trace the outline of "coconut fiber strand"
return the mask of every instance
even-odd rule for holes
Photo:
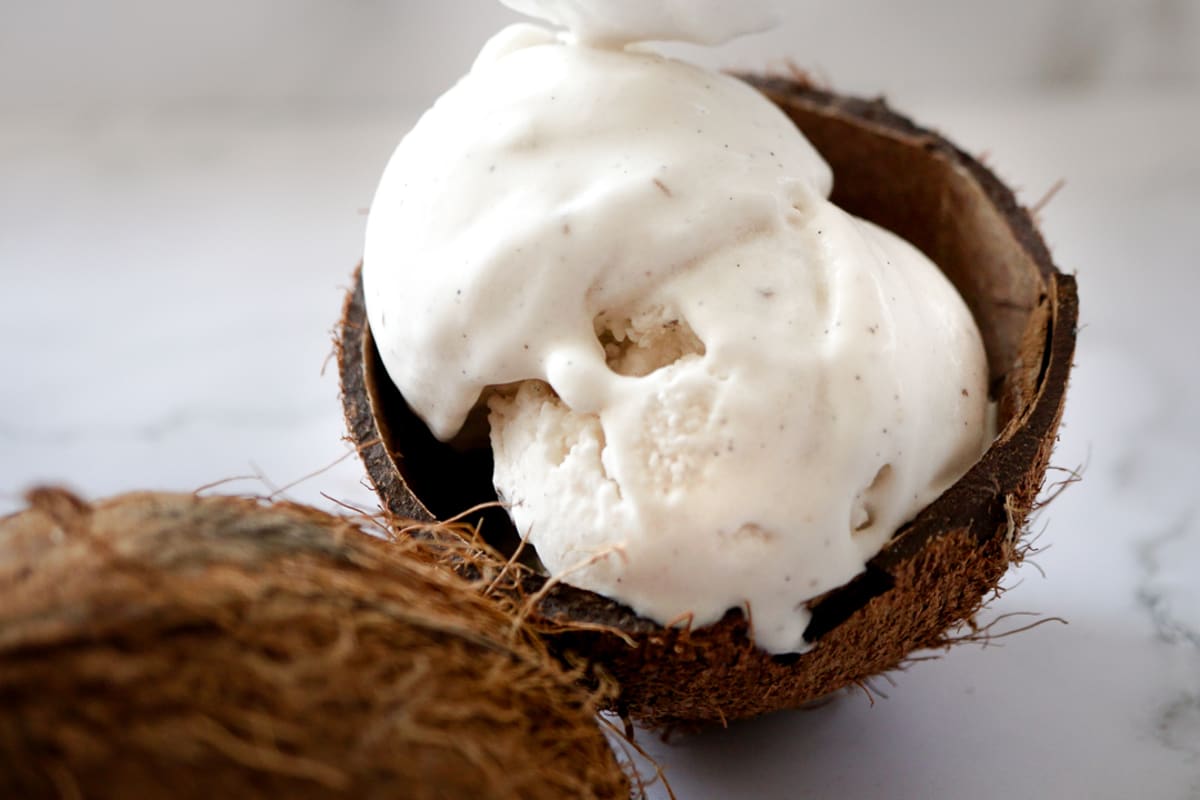
[[[0,520],[0,797],[125,798],[275,797],[438,798],[628,798],[629,784],[595,722],[593,698],[577,691],[570,677],[551,666],[541,646],[515,629],[511,618],[452,573],[423,562],[418,546],[372,539],[345,520],[300,507],[221,497],[134,493],[90,506],[62,491],[42,490],[30,495],[31,510]]]

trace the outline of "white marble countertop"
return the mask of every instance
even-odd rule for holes
[[[1078,272],[1084,326],[1056,465],[1084,475],[1035,521],[1042,552],[1005,582],[1012,587],[983,617],[1025,612],[1065,618],[984,647],[966,645],[879,682],[873,704],[859,691],[814,711],[785,713],[665,744],[643,735],[682,798],[888,797],[1004,799],[1017,797],[1200,798],[1200,497],[1194,464],[1200,449],[1197,307],[1200,278],[1200,97],[1113,95],[909,102],[906,109],[990,160],[1031,205],[1061,177],[1068,183],[1043,213],[1045,233],[1063,269]],[[46,116],[0,120],[0,513],[20,507],[22,490],[41,482],[65,483],[92,497],[135,488],[191,489],[230,477],[229,491],[268,492],[290,485],[287,496],[329,507],[334,499],[372,506],[359,463],[346,453],[334,369],[323,370],[345,286],[360,251],[363,215],[385,160],[412,114],[347,111],[285,115],[194,111],[168,116]],[[1026,624],[1028,618],[1009,618],[996,629]]]

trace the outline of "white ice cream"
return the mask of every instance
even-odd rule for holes
[[[503,4],[523,13],[565,28],[580,42],[612,46],[649,41],[680,41],[712,45],[723,43],[740,35],[765,31],[779,22],[775,4],[770,0],[609,0],[500,0]]]
[[[488,387],[490,400],[496,487],[551,574],[614,599],[661,623],[713,623],[732,607],[750,607],[756,643],[772,653],[804,650],[805,601],[856,576],[896,529],[958,478],[980,455],[985,440],[986,363],[979,333],[964,303],[935,266],[906,242],[829,204],[830,169],[784,115],[754,90],[731,78],[643,52],[573,43],[534,26],[515,26],[489,41],[468,76],[439,100],[402,142],[385,172],[369,218],[363,275],[369,321],[389,374],[414,409],[443,440],[453,438]]]

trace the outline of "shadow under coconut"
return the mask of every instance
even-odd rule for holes
[[[1114,626],[1094,610],[1090,618],[1073,619],[1071,626],[1048,625],[1018,634],[985,648],[961,645],[916,669],[892,674],[896,687],[879,678],[873,705],[860,689],[842,690],[830,703],[808,711],[786,711],[663,741],[641,731],[637,741],[661,764],[676,796],[693,800],[741,797],[769,800],[804,798],[888,798],[894,800],[971,797],[981,800],[1008,800],[1014,797],[1186,797],[1199,776],[1194,742],[1183,738],[1200,717],[1200,684],[1183,685],[1154,647],[1148,626]],[[665,800],[667,793],[657,786],[648,793],[651,800]]]

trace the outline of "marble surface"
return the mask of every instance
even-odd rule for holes
[[[1034,205],[1060,177],[1068,183],[1043,211],[1044,230],[1062,268],[1078,273],[1084,322],[1053,482],[1079,468],[1084,475],[1035,520],[1038,554],[1005,581],[1009,589],[982,617],[998,633],[1052,617],[1064,618],[984,646],[965,644],[873,684],[874,699],[853,691],[814,711],[783,713],[667,743],[641,735],[681,798],[887,797],[892,798],[1200,798],[1200,496],[1193,470],[1200,443],[1195,297],[1200,296],[1200,97],[1176,93],[989,97],[988,102],[905,97],[902,106],[988,159]],[[44,482],[63,483],[93,497],[135,488],[190,489],[228,478],[227,491],[282,494],[328,507],[339,501],[371,507],[375,501],[344,441],[334,370],[325,368],[344,288],[360,251],[365,208],[387,155],[414,115],[401,108],[389,112],[82,114],[48,110],[0,121],[0,514],[20,507],[23,489]]]

